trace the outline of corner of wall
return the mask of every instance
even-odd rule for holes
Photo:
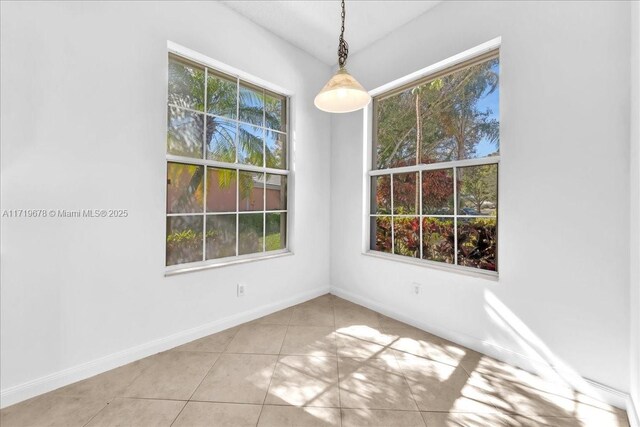
[[[631,92],[630,113],[630,236],[630,275],[629,288],[631,321],[630,330],[630,352],[629,356],[630,370],[630,396],[628,411],[631,424],[640,427],[640,287],[640,3],[631,1],[631,38],[630,43],[631,62],[630,85]]]

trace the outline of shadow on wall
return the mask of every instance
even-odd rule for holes
[[[532,360],[532,367],[538,375],[549,381],[564,384],[582,392],[602,398],[602,396],[573,369],[553,353],[549,348],[532,330],[489,290],[485,290],[485,310],[494,323],[525,351],[525,356]]]

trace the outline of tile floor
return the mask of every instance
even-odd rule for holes
[[[4,409],[0,413],[1,426],[241,426],[420,426],[424,427],[457,426],[570,426],[627,427],[626,413],[580,394],[561,383],[551,382],[334,296],[325,295],[315,299],[234,328],[200,339]]]

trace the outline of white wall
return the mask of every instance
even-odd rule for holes
[[[629,389],[629,229],[629,2],[458,2],[445,2],[349,59],[348,69],[370,90],[501,35],[501,97],[500,278],[498,282],[361,255],[363,170],[362,112],[333,117],[331,161],[331,285],[465,344],[522,364],[529,359],[551,362],[566,377],[575,373],[625,392]],[[423,284],[420,296],[412,295],[411,282]]]
[[[29,382],[202,325],[333,286],[375,302],[448,336],[509,359],[516,353],[565,365],[586,377],[633,394],[639,403],[638,334],[638,270],[628,270],[629,234],[626,224],[632,223],[632,261],[638,261],[638,149],[633,156],[629,183],[629,3],[601,2],[562,3],[446,2],[350,59],[348,68],[370,89],[493,38],[502,35],[502,126],[500,278],[499,283],[360,255],[362,237],[362,114],[330,117],[313,109],[312,98],[329,75],[329,68],[215,2],[185,3],[13,3],[1,2],[1,132],[1,209],[38,208],[128,208],[130,218],[114,220],[70,220],[2,219],[0,389],[29,388]],[[295,256],[165,278],[163,274],[166,40],[173,41],[295,92]],[[492,294],[528,328],[517,333],[488,315]],[[242,300],[235,297],[236,282],[248,283],[248,294]],[[329,273],[329,189],[331,193],[331,278]],[[410,295],[411,282],[424,284],[420,297]],[[331,161],[331,188],[327,183],[327,164]],[[631,127],[638,142],[638,116]],[[628,307],[629,282],[634,299]]]
[[[631,226],[630,291],[631,332],[630,337],[630,391],[636,410],[636,417],[640,416],[640,3],[635,1],[632,5],[631,48],[631,136],[630,141],[631,145],[630,166],[631,178],[630,182],[631,212],[630,216]],[[640,424],[640,417],[636,422]]]
[[[48,209],[109,208],[129,209],[128,219],[2,219],[1,354],[1,390],[25,389],[4,397],[2,406],[37,389],[25,383],[93,360],[272,303],[277,303],[329,289],[329,185],[326,171],[329,158],[330,118],[313,107],[312,98],[330,76],[330,68],[215,2],[29,2],[1,3],[2,209],[44,208]],[[295,196],[294,256],[164,278],[166,92],[168,39],[294,92]],[[236,297],[236,282],[247,283],[247,295],[241,299]]]

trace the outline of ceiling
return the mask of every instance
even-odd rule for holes
[[[340,28],[340,17],[341,9],[339,0],[308,1],[300,0],[278,1],[250,1],[242,0],[236,1],[228,0],[223,3],[269,31],[307,52],[328,65],[335,65],[337,61],[337,47]],[[349,44],[349,53],[353,54],[361,50],[435,6],[441,1],[392,0],[380,1],[358,0],[347,0],[346,5],[345,39]]]

